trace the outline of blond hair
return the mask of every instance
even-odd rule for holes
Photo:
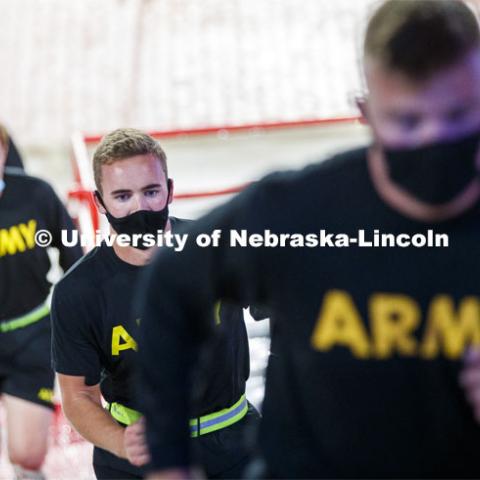
[[[94,154],[93,159],[94,180],[97,188],[101,193],[102,169],[102,165],[108,165],[121,160],[138,155],[152,154],[159,160],[167,178],[168,174],[166,156],[159,143],[149,135],[139,130],[130,128],[123,128],[115,130],[103,137]]]

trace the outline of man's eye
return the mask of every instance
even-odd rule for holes
[[[453,109],[447,113],[447,120],[452,123],[455,122],[463,120],[468,114],[469,113],[469,109],[464,107],[460,107],[460,108]]]
[[[129,199],[129,195],[127,194],[119,194],[114,197],[115,199],[120,201],[123,202],[128,200]]]
[[[145,196],[149,197],[150,198],[156,197],[160,192],[161,191],[157,189],[155,190],[149,190],[145,192]]]
[[[421,119],[419,116],[415,115],[406,115],[404,116],[399,116],[396,118],[396,122],[400,125],[402,129],[407,130],[412,130],[416,128],[420,125]]]

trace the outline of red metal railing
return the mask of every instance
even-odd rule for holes
[[[259,132],[280,129],[303,128],[308,127],[363,123],[363,118],[356,116],[321,119],[310,119],[288,122],[278,122],[225,126],[218,126],[178,130],[148,132],[151,136],[158,139],[173,138],[187,136],[218,135],[225,135],[244,132]],[[87,146],[101,142],[102,135],[81,135],[77,133],[72,138],[73,156],[72,160],[76,186],[68,194],[68,201],[76,201],[88,208],[91,219],[91,226],[95,232],[100,226],[100,217],[92,195],[93,185],[85,179],[92,179],[90,160]],[[174,195],[174,200],[186,200],[208,198],[234,194],[238,193],[249,184],[245,183],[227,188],[205,191],[179,193]]]

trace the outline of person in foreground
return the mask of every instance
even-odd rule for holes
[[[276,355],[269,360],[258,448],[265,464],[264,476],[274,478],[472,478],[480,477],[480,429],[458,380],[463,356],[470,347],[480,344],[480,258],[477,254],[480,235],[480,38],[477,20],[465,3],[454,0],[389,0],[377,8],[369,22],[364,41],[363,64],[368,92],[359,106],[370,126],[373,138],[370,146],[338,154],[326,161],[297,172],[272,174],[197,222],[190,230],[190,241],[180,255],[167,250],[159,254],[148,273],[140,333],[140,354],[143,384],[151,396],[145,410],[148,442],[151,454],[150,478],[189,478],[193,462],[188,437],[188,378],[196,358],[196,347],[210,335],[205,314],[219,297],[243,303],[266,305],[275,319],[274,332]],[[322,246],[258,247],[258,239],[266,236],[267,229],[272,234],[329,234]],[[194,240],[198,234],[218,230],[223,234],[218,247],[199,248]],[[231,246],[232,230],[258,234],[256,247]],[[170,369],[170,357],[183,360]]]

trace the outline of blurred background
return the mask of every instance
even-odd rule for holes
[[[30,171],[67,183],[71,174],[67,166],[72,132],[96,136],[119,127],[129,126],[163,132],[245,125],[256,125],[258,138],[262,124],[342,119],[358,115],[352,98],[361,88],[358,60],[363,26],[374,1],[367,0],[70,0],[0,0],[0,62],[1,68],[0,119],[10,130],[25,156]],[[251,135],[221,153],[221,167],[236,165],[241,154],[243,162],[258,162],[281,167],[318,154],[317,146],[304,151],[301,144],[317,136],[316,130],[302,133],[294,153],[295,161],[286,158],[282,148],[276,148],[277,160],[266,159],[265,139],[258,139],[258,150],[250,146]],[[202,153],[210,146],[216,153],[223,143],[210,135],[211,142],[200,141],[192,147],[197,169],[205,167]],[[176,163],[177,144],[166,149],[172,163]],[[348,143],[350,135],[341,132],[340,144]],[[180,156],[192,143],[181,142]],[[266,168],[252,171],[249,175],[263,174]]]
[[[151,130],[175,130],[202,127],[302,120],[357,115],[354,106],[349,103],[348,94],[360,88],[358,61],[359,44],[365,19],[374,1],[366,0],[72,0],[0,0],[0,63],[2,67],[0,106],[2,121],[9,126],[22,146],[48,148],[65,143],[73,130],[97,134],[125,125]]]

